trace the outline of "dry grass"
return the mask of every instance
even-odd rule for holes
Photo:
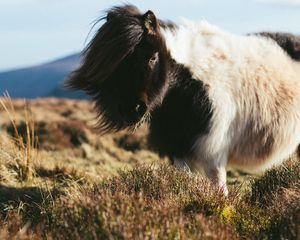
[[[8,117],[13,127],[13,135],[12,139],[15,147],[16,147],[15,152],[15,156],[18,152],[19,157],[15,159],[16,161],[16,165],[19,170],[19,177],[24,180],[32,180],[32,170],[31,166],[33,161],[34,155],[34,150],[37,146],[37,139],[35,135],[35,125],[32,117],[30,117],[29,108],[28,110],[27,105],[24,110],[25,116],[25,128],[26,134],[22,136],[19,132],[16,123],[15,117],[16,113],[11,99],[7,92],[2,100],[0,98],[0,103],[5,110]]]
[[[261,176],[252,176],[230,172],[230,196],[226,198],[208,182],[200,176],[180,172],[167,164],[148,148],[146,141],[146,129],[143,128],[132,135],[122,133],[100,137],[90,129],[92,116],[90,103],[83,101],[57,100],[53,99],[28,102],[28,112],[24,112],[24,103],[20,101],[9,101],[2,99],[1,104],[5,103],[6,109],[0,110],[1,116],[7,116],[0,119],[0,239],[177,239],[300,239],[300,165],[298,159],[290,159],[285,165],[272,169]],[[32,174],[27,176],[24,166],[31,170]],[[35,139],[42,139],[38,147]]]

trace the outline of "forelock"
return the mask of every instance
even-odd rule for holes
[[[67,83],[70,88],[84,90],[89,94],[94,95],[98,93],[99,84],[109,78],[109,77],[126,57],[133,52],[136,46],[142,41],[144,30],[142,24],[142,16],[138,10],[138,9],[133,6],[127,5],[123,7],[114,7],[107,12],[107,16],[102,20],[107,20],[99,29],[83,53],[84,58],[83,65],[78,70],[73,73],[69,82]]]

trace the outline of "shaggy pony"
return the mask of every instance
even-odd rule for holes
[[[93,97],[99,117],[98,127],[104,132],[118,131],[122,129],[133,129],[148,118],[150,126],[149,142],[154,149],[162,155],[168,156],[176,167],[194,170],[202,169],[207,177],[224,189],[226,194],[226,169],[228,165],[252,171],[261,170],[281,162],[294,152],[300,141],[300,63],[294,60],[299,60],[300,46],[299,38],[292,35],[273,33],[263,33],[245,36],[234,35],[206,22],[192,22],[188,21],[178,24],[158,20],[152,10],[142,14],[135,6],[127,5],[120,7],[114,7],[107,12],[104,23],[86,49],[82,66],[75,72],[67,82],[68,87],[78,90],[82,90]]]

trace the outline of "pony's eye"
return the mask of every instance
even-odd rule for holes
[[[152,67],[155,65],[158,60],[158,53],[157,53],[153,54],[153,55],[149,60],[149,65]]]

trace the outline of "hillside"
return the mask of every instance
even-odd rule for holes
[[[143,126],[134,133],[124,132],[102,136],[93,129],[94,117],[91,103],[84,100],[70,100],[49,98],[41,100],[30,100],[26,104],[21,100],[13,100],[11,109],[9,101],[5,101],[5,105],[9,110],[10,115],[0,106],[0,239],[217,239],[299,239],[300,229],[300,166],[298,157],[293,156],[282,166],[273,169],[261,175],[249,175],[241,172],[229,171],[229,198],[225,197],[200,175],[180,172],[168,164],[168,159],[162,159],[147,146],[147,127]]]
[[[27,98],[50,97],[59,97],[82,98],[86,97],[81,93],[75,93],[66,91],[62,87],[62,83],[64,79],[68,75],[79,66],[80,62],[80,54],[74,54],[45,64],[44,64],[27,68],[14,70],[0,73],[0,87],[1,95],[4,91],[8,91],[12,98]]]

